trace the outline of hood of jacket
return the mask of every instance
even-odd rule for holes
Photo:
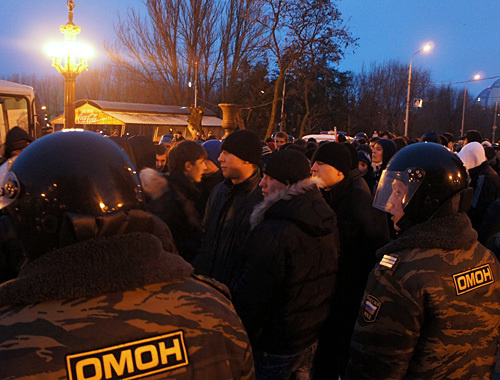
[[[283,189],[269,196],[260,203],[256,205],[250,219],[252,229],[265,219],[285,219],[295,224],[303,231],[313,236],[323,236],[332,232],[331,227],[331,219],[334,213],[324,200],[318,187],[323,185],[319,178],[307,178]]]
[[[465,145],[457,154],[462,161],[464,165],[469,172],[473,169],[479,166],[486,161],[487,161],[484,148],[480,143],[476,142],[472,142]]]

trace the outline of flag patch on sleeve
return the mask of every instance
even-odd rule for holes
[[[382,304],[382,302],[375,297],[371,295],[367,295],[366,298],[364,307],[363,312],[363,317],[364,321],[369,322],[375,322]]]

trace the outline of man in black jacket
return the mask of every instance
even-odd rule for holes
[[[324,201],[315,180],[311,179],[309,162],[303,153],[295,150],[283,150],[273,154],[265,166],[263,179],[259,182],[265,200],[254,208],[251,218],[252,232],[248,240],[244,272],[234,289],[233,298],[234,304],[248,332],[254,354],[257,379],[274,379],[309,378],[320,329],[328,315],[334,290],[337,267],[338,237],[335,214]]]
[[[331,314],[321,334],[317,357],[315,361],[314,379],[326,379],[342,377],[348,361],[350,340],[369,273],[376,262],[375,251],[389,241],[389,231],[386,215],[372,206],[372,198],[368,186],[356,186],[351,173],[351,154],[345,145],[337,143],[327,143],[320,146],[313,156],[312,175],[322,180],[323,184],[322,194],[328,204],[336,214],[340,238],[339,267],[336,286],[336,291],[333,302]]]
[[[247,130],[239,130],[230,134],[222,143],[219,159],[225,180],[216,186],[212,192],[208,201],[204,218],[205,238],[200,252],[195,260],[194,265],[197,272],[212,277],[226,285],[231,289],[243,270],[244,260],[243,250],[250,231],[249,223],[250,215],[254,206],[263,198],[258,186],[260,179],[260,172],[258,168],[262,150],[260,140],[254,132]]]

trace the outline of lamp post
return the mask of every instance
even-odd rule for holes
[[[492,126],[493,131],[492,138],[492,142],[495,143],[495,134],[497,127],[496,123],[497,121],[498,100],[495,104],[494,119],[493,128]]]
[[[464,134],[465,113],[466,106],[467,88],[467,83],[471,82],[471,81],[480,79],[480,75],[478,74],[474,76],[472,80],[470,80],[466,81],[464,87],[463,104],[462,117],[461,126],[461,130],[460,135],[463,136]]]
[[[73,11],[75,4],[73,0],[67,1],[68,13],[68,22],[60,27],[61,33],[63,33],[65,39],[64,44],[53,43],[48,48],[48,53],[52,60],[52,66],[56,68],[64,77],[64,116],[65,124],[64,128],[71,129],[75,127],[75,96],[76,78],[82,71],[88,67],[88,58],[90,54],[90,48],[76,42],[76,35],[80,33],[81,28],[77,26],[73,23]]]
[[[409,73],[407,87],[407,95],[406,108],[405,123],[404,136],[408,136],[409,115],[410,101],[411,78],[412,76],[412,61],[415,56],[416,55],[421,52],[425,51],[429,51],[433,47],[429,44],[424,45],[421,49],[417,51],[411,56],[409,66]]]

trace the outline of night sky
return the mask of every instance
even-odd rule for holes
[[[344,61],[340,63],[339,69],[359,72],[363,66],[367,68],[373,63],[381,64],[393,59],[409,65],[410,56],[430,40],[436,45],[431,52],[418,54],[413,61],[413,66],[429,69],[434,83],[462,82],[470,79],[479,72],[483,78],[500,76],[500,34],[498,30],[498,17],[500,10],[500,0],[483,0],[479,2],[463,0],[423,0],[419,1],[397,0],[341,0],[337,2],[345,22],[354,36],[359,38],[357,51],[348,50]],[[48,42],[63,39],[58,27],[67,22],[66,0],[10,0],[2,2],[2,21],[0,25],[0,76],[14,74],[51,74],[55,72],[43,48]],[[89,66],[103,64],[106,59],[103,49],[103,40],[114,40],[113,23],[117,20],[119,11],[123,16],[128,6],[144,11],[143,0],[75,0],[74,22],[83,29],[77,39],[93,46],[95,52]],[[467,85],[468,91],[474,96],[497,80],[492,78]]]

